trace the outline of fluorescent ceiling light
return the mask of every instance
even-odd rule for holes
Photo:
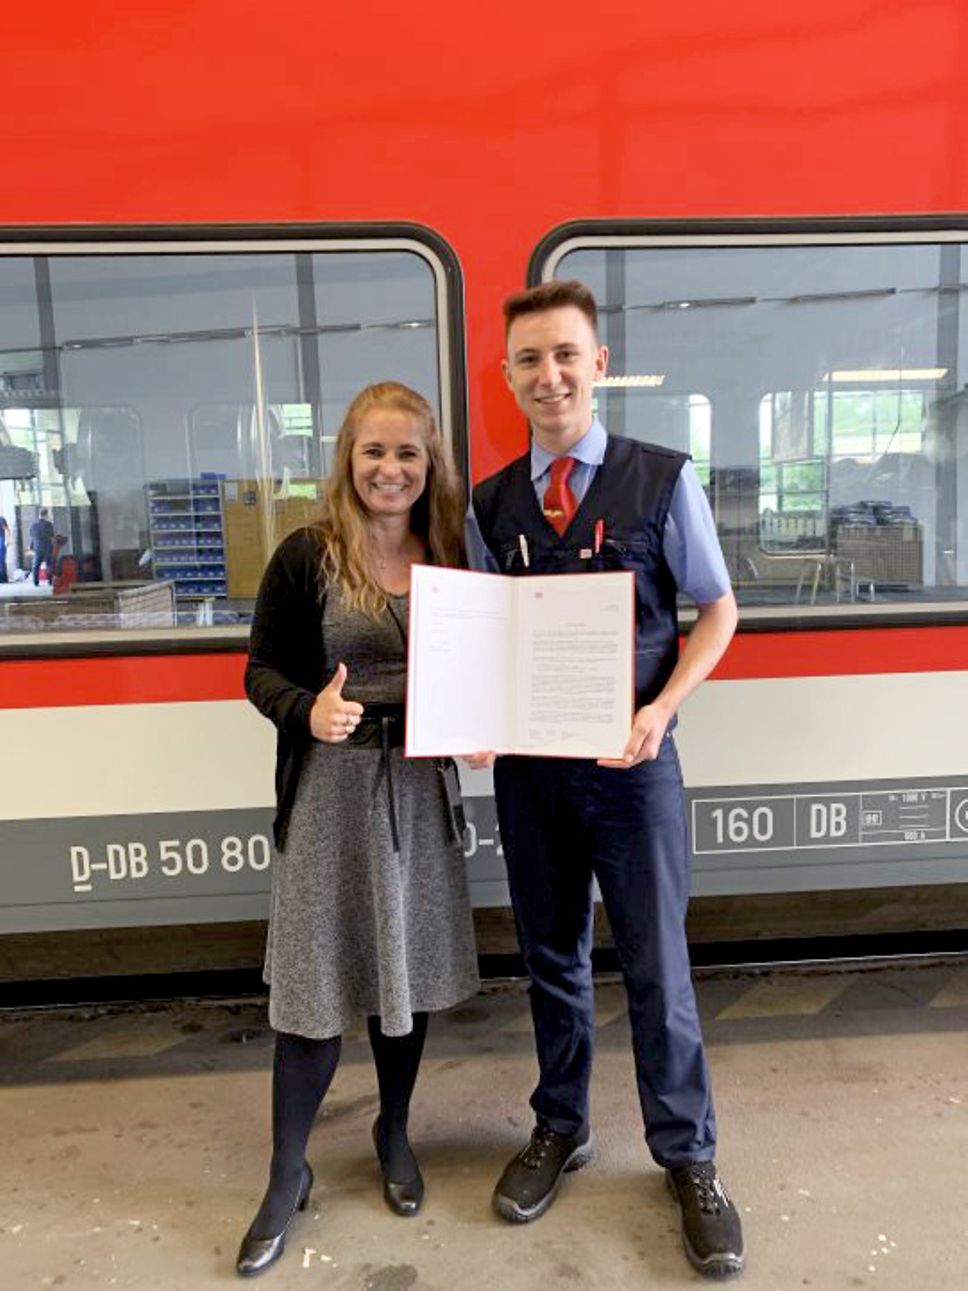
[[[812,303],[872,298],[877,297],[888,297],[897,294],[897,288],[893,287],[797,294],[788,298],[790,303]]]
[[[948,368],[911,368],[907,369],[874,369],[838,370],[822,375],[820,381],[847,382],[853,383],[872,382],[928,381],[940,380],[947,375]]]
[[[753,296],[744,296],[742,297],[704,298],[671,300],[661,302],[654,308],[663,309],[681,309],[712,307],[732,307],[758,304],[757,297]]]
[[[649,387],[653,388],[660,387],[664,384],[665,374],[640,374],[631,375],[605,376],[594,383],[596,387],[626,388],[631,387]]]

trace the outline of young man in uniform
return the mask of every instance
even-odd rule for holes
[[[613,761],[501,756],[493,767],[497,807],[519,940],[531,980],[531,1001],[540,1076],[530,1102],[537,1120],[530,1142],[508,1165],[494,1191],[494,1207],[508,1221],[527,1222],[540,1216],[553,1201],[564,1173],[582,1167],[593,1155],[588,1103],[594,1035],[592,878],[598,878],[628,993],[637,1083],[648,1146],[680,1208],[685,1252],[696,1269],[713,1278],[738,1273],[745,1262],[740,1219],[714,1168],[715,1118],[684,933],[690,870],[681,773],[671,731],[679,706],[719,661],[736,627],[736,607],[709,507],[692,464],[684,454],[609,435],[593,413],[593,385],[606,371],[608,353],[598,341],[596,304],[590,290],[579,282],[547,283],[506,300],[507,350],[502,372],[532,431],[531,451],[475,488],[467,530],[472,562],[479,568],[520,575],[623,569],[634,571],[636,591],[636,712],[623,759]],[[696,600],[698,617],[680,656],[675,602],[680,589]],[[488,766],[494,755],[480,754],[470,765]],[[575,659],[575,687],[582,687],[581,659]]]

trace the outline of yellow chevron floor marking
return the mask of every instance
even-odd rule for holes
[[[172,1025],[171,1019],[164,1017],[138,1018],[128,1015],[104,1021],[97,1035],[83,1043],[50,1056],[46,1062],[68,1062],[125,1058],[153,1057],[186,1040],[186,1036]]]
[[[599,986],[595,993],[596,1017],[596,1027],[601,1028],[607,1026],[627,1014],[627,997],[624,985],[616,983]]]
[[[716,1015],[719,1020],[734,1020],[764,1017],[791,1016],[807,1016],[819,1013],[851,985],[853,980],[845,976],[829,977],[782,977],[770,978],[757,984]]]
[[[512,1018],[499,1029],[503,1032],[513,1034],[530,1034],[533,1030],[532,1017],[529,1005],[525,999],[523,1010]]]
[[[968,970],[955,970],[951,979],[929,1003],[929,1007],[936,1008],[947,1008],[968,1007]]]
[[[615,1021],[627,1013],[627,999],[624,986],[618,982],[597,986],[595,992],[596,1028],[601,1028]],[[529,1034],[533,1031],[531,1011],[525,1000],[521,1002],[525,1005],[522,1011],[502,1026],[501,1031],[510,1034]]]

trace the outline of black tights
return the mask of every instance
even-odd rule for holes
[[[405,1036],[387,1037],[381,1033],[379,1017],[368,1017],[368,1032],[377,1073],[380,1098],[380,1115],[377,1128],[377,1151],[388,1177],[396,1181],[407,1181],[417,1174],[417,1164],[411,1151],[407,1136],[407,1123],[412,1093],[416,1082],[427,1029],[427,1013],[414,1013],[412,1031]]]
[[[272,1113],[273,1149],[268,1189],[249,1231],[254,1238],[278,1235],[291,1216],[300,1183],[307,1141],[320,1105],[332,1081],[340,1056],[341,1036],[319,1041],[278,1031],[276,1039],[273,1069]],[[391,1179],[409,1179],[417,1172],[406,1134],[410,1101],[417,1076],[427,1028],[427,1013],[414,1013],[411,1034],[392,1038],[381,1034],[379,1017],[368,1018],[368,1031],[377,1072],[380,1095],[380,1113],[377,1142],[379,1155]]]

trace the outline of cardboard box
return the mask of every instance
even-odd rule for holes
[[[918,587],[923,584],[923,558],[921,525],[916,523],[884,526],[841,525],[836,532],[836,556],[853,562],[855,577],[859,582],[871,582],[876,585]]]
[[[318,480],[261,481],[242,479],[222,481],[222,497],[227,585],[228,597],[255,598],[264,568],[269,557],[281,540],[296,529],[316,521],[320,514],[323,482]]]

